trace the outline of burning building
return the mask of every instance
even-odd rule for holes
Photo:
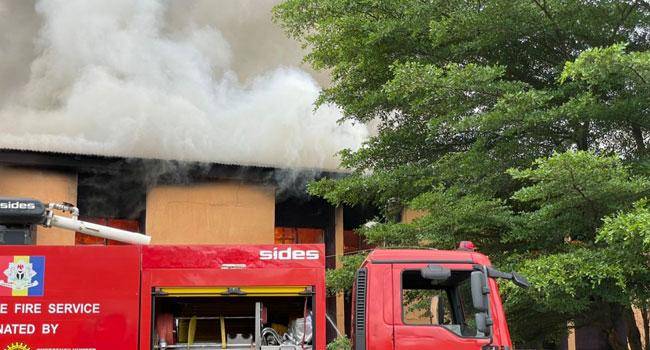
[[[30,197],[53,202],[64,201],[78,205],[83,220],[143,233],[152,236],[152,244],[230,244],[325,243],[328,267],[335,268],[337,264],[336,256],[367,248],[353,230],[376,215],[372,208],[355,208],[333,207],[321,199],[308,196],[304,191],[301,173],[293,170],[294,182],[286,184],[287,169],[212,163],[185,163],[157,160],[3,149],[0,153],[0,192],[3,196]],[[69,245],[119,244],[83,234],[52,228],[39,227],[33,234],[26,235],[22,232],[5,232],[1,239],[3,244]],[[331,318],[344,323],[344,300],[340,296],[337,304],[336,298],[330,298],[328,307]],[[345,176],[330,172],[317,175]]]
[[[0,195],[37,198],[45,202],[68,202],[78,205],[83,219],[150,235],[154,244],[206,244],[325,243],[329,268],[337,265],[335,257],[364,247],[352,230],[377,214],[372,208],[336,208],[305,193],[306,180],[323,176],[342,176],[335,153],[343,148],[358,148],[369,134],[365,126],[340,121],[343,116],[337,107],[328,105],[313,107],[322,85],[327,83],[326,74],[314,72],[301,64],[302,50],[271,22],[271,9],[276,0],[176,1],[0,1],[0,157]],[[115,244],[77,233],[40,228],[33,234],[5,232],[2,243],[58,245]],[[330,299],[329,315],[343,323],[343,299]]]

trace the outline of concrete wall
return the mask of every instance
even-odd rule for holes
[[[76,173],[66,173],[62,172],[29,168],[0,167],[0,196],[35,198],[45,203],[52,202],[66,202],[76,204],[77,200],[77,177]],[[75,241],[75,233],[71,231],[38,227],[37,230],[37,245],[74,245]]]
[[[410,208],[405,208],[402,212],[402,222],[405,223],[410,223],[414,220],[422,217],[426,215],[426,211],[420,210],[408,209]]]
[[[233,244],[237,243],[258,244],[274,244],[275,208],[275,188],[271,186],[248,184],[240,182],[223,181],[213,183],[190,185],[159,186],[150,190],[147,196],[146,219],[146,233],[152,237],[152,244]]]

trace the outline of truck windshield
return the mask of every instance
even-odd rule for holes
[[[483,337],[484,335],[476,330],[475,321],[475,315],[477,311],[473,307],[471,295],[470,276],[471,271],[452,271],[450,277],[445,280],[432,280],[423,278],[419,270],[403,270],[402,275],[402,320],[405,325],[418,325],[441,326],[460,336],[467,337]]]

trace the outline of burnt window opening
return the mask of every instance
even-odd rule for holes
[[[78,205],[81,215],[88,217],[140,220],[146,208],[146,187],[142,179],[125,176],[121,173],[112,174],[108,173],[78,173]]]
[[[86,221],[130,231],[144,233],[146,209],[146,197],[147,189],[143,178],[128,171],[110,172],[90,171],[92,172],[79,172],[78,177],[77,205],[80,211],[80,219]],[[75,242],[80,245],[91,244],[119,244],[115,242],[79,233],[76,233]]]
[[[373,247],[372,245],[367,242],[365,238],[356,231],[369,222],[377,220],[381,212],[375,207],[367,205],[357,205],[359,206],[344,207],[344,252],[346,255],[358,252],[365,252]]]
[[[287,197],[280,201],[276,202],[275,213],[275,227],[288,227],[315,228],[324,229],[331,225],[331,217],[332,206],[323,199],[309,196],[305,193],[304,197]]]
[[[290,244],[327,243],[328,232],[334,225],[334,219],[332,215],[333,207],[322,199],[314,197],[310,197],[305,194],[304,197],[285,197],[276,203],[275,212],[275,243],[282,244]]]

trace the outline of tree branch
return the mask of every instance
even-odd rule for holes
[[[538,0],[531,0],[542,12],[552,24],[554,28],[553,28],[557,38],[560,43],[564,42],[561,30],[559,24],[555,20],[555,19],[551,14],[549,10],[546,5],[546,2],[541,2]],[[571,56],[566,50],[566,46],[561,49],[563,50],[566,58],[570,58]]]
[[[635,1],[635,4],[639,5],[650,11],[650,2],[642,0],[637,0],[639,1]]]
[[[573,168],[569,167],[569,173],[571,177],[571,186],[589,205],[591,209],[592,213],[592,219],[593,217],[591,228],[595,231],[597,227],[597,223],[600,217],[594,201],[586,195],[577,183],[574,172],[573,173]]]
[[[624,66],[628,69],[634,73],[644,84],[648,84],[648,83],[644,77],[636,70],[631,66]]]

